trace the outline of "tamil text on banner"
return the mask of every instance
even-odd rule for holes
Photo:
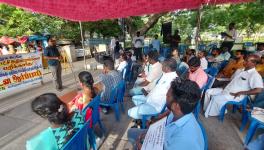
[[[167,118],[165,116],[164,118],[155,123],[150,126],[145,137],[144,142],[142,146],[141,150],[163,150],[164,141],[165,131],[165,127]]]
[[[38,83],[42,80],[42,66],[41,53],[28,53],[26,54],[22,54],[6,55],[0,56],[0,93],[6,92],[15,89],[22,88],[26,88],[30,85],[32,85]]]

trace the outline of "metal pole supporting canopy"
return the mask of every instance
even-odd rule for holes
[[[80,29],[81,37],[81,41],[83,52],[84,57],[83,55],[84,59],[84,69],[87,70],[86,57],[86,51],[84,45],[84,41],[83,34],[82,25],[81,21],[79,21]]]

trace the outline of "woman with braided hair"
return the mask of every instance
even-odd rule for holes
[[[84,122],[83,116],[81,114],[79,110],[77,110],[70,112],[65,104],[58,98],[56,94],[52,93],[47,93],[39,96],[34,99],[31,104],[32,109],[35,113],[43,118],[48,120],[50,122],[51,126],[43,131],[39,134],[28,141],[27,142],[26,146],[27,150],[56,150],[61,149],[74,134],[83,126]]]
[[[82,92],[77,95],[70,103],[69,101],[69,106],[71,110],[73,110],[77,109],[81,111],[86,107],[89,103],[96,95],[95,87],[92,85],[94,85],[94,81],[92,76],[90,72],[85,71],[83,71],[78,74],[80,85],[82,89]],[[86,120],[90,119],[92,112],[92,110],[91,109],[87,109],[86,116],[85,115],[85,120]]]

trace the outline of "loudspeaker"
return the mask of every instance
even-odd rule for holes
[[[170,39],[172,31],[172,22],[166,22],[168,23],[163,23],[162,26],[161,33],[163,36],[163,42],[166,43],[170,43]]]

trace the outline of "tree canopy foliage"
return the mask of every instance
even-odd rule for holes
[[[29,35],[36,32],[43,33],[48,33],[62,37],[73,39],[80,39],[80,31],[78,22],[73,22],[54,17],[30,12],[17,8],[1,4],[0,5],[0,36],[5,35],[16,37],[18,35]],[[201,28],[201,32],[219,33],[220,31],[224,31],[230,22],[235,22],[238,29],[248,34],[263,32],[264,28],[264,14],[263,16],[264,8],[263,1],[260,0],[252,3],[246,3],[235,5],[230,5],[204,6],[202,10]],[[192,34],[193,30],[196,26],[197,16],[197,10],[185,10],[181,11],[176,11],[163,14],[147,15],[139,17],[129,17],[125,19],[125,22],[127,31],[130,35],[134,35],[137,30],[149,36],[160,33],[161,25],[163,22],[173,21],[173,29],[179,29],[181,34],[186,36]],[[94,22],[83,22],[83,30],[87,31],[91,36],[95,33],[104,37],[117,36],[123,33],[117,19],[105,20]]]

